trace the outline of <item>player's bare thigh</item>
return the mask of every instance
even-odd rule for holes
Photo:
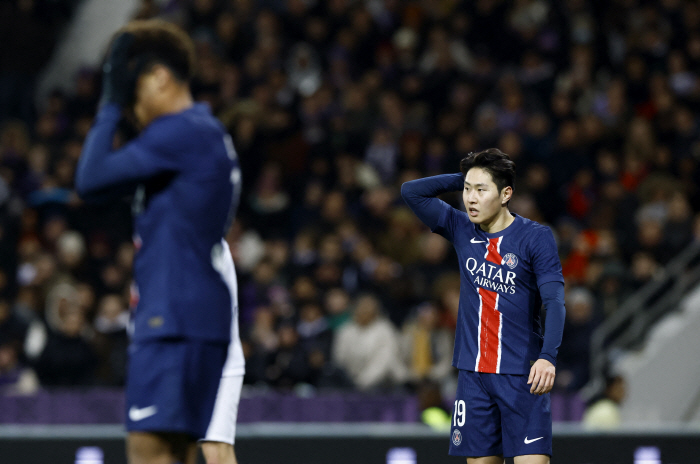
[[[127,437],[127,454],[129,464],[173,464],[177,463],[190,464],[196,464],[197,448],[196,443],[188,435],[179,433],[161,433],[139,432],[130,432]]]
[[[550,457],[546,455],[524,455],[522,456],[517,456],[513,459],[515,464],[550,464]],[[488,457],[467,458],[467,464],[503,464],[505,459],[501,456],[486,456]]]
[[[238,464],[235,456],[234,447],[230,444],[221,442],[209,441],[203,441],[201,444],[202,452],[205,458],[207,464]]]

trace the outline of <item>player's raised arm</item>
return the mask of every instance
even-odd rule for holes
[[[111,144],[120,116],[120,110],[112,105],[107,105],[99,111],[97,118],[86,139],[76,171],[76,190],[81,197],[91,196],[95,193],[136,181],[149,178],[159,173],[177,170],[176,155],[179,150],[175,147],[169,151],[167,145],[162,143],[160,148],[155,148],[151,142],[159,138],[166,138],[166,134],[154,127],[149,128],[142,135],[119,150],[111,150]],[[174,142],[181,137],[170,137],[170,141]]]
[[[102,193],[107,189],[151,177],[162,172],[177,170],[175,155],[182,151],[190,138],[186,127],[177,127],[162,123],[162,117],[179,113],[193,105],[186,76],[181,76],[177,66],[168,65],[169,57],[154,61],[148,54],[138,53],[133,46],[134,36],[129,32],[123,32],[116,37],[111,46],[103,71],[103,89],[101,97],[101,105],[93,126],[87,136],[76,171],[76,189],[81,197],[90,196],[98,192]],[[123,108],[132,104],[137,119],[143,130],[139,137],[119,150],[112,150],[112,142]]]
[[[76,188],[81,198],[93,193],[106,186],[102,178],[105,174],[102,160],[112,152],[112,143],[121,115],[122,109],[132,97],[134,90],[134,74],[128,72],[128,60],[129,50],[134,40],[133,34],[127,33],[122,33],[114,39],[103,67],[103,86],[100,101],[100,107],[93,126],[87,136],[76,172]]]
[[[460,173],[455,174],[447,174],[418,179],[404,183],[401,188],[401,195],[407,204],[421,221],[427,225],[434,233],[439,224],[440,218],[449,205],[436,197],[441,194],[456,191],[461,191],[464,186],[464,176]]]
[[[108,158],[114,155],[111,145],[121,114],[121,108],[111,104],[102,107],[97,116],[94,124],[86,138],[76,171],[75,187],[79,195],[84,198],[93,198],[97,193],[104,194],[106,188],[113,187],[123,179],[116,170],[111,169],[116,163]]]

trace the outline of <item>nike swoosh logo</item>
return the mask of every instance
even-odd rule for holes
[[[472,243],[485,243],[485,241],[478,241],[474,239],[476,238],[473,238],[469,241]]]
[[[135,422],[140,421],[156,414],[157,412],[157,407],[154,405],[142,408],[138,408],[134,406],[131,407],[128,414],[130,419]]]
[[[545,437],[541,437],[534,439],[530,440],[526,437],[524,441],[525,444],[529,444],[539,440]]]

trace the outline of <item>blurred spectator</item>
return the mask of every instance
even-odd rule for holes
[[[253,324],[247,333],[246,344],[250,349],[246,358],[246,367],[245,382],[251,384],[265,381],[265,371],[268,359],[279,346],[279,336],[275,329],[276,319],[275,315],[270,307],[262,306],[255,309]]]
[[[21,345],[14,342],[0,342],[0,393],[10,395],[27,395],[35,393],[39,387],[39,382],[36,375],[32,369],[27,366],[20,360],[21,354]]]
[[[420,257],[406,268],[406,278],[410,283],[410,292],[418,301],[430,298],[433,285],[440,276],[454,269],[452,260],[447,258],[453,258],[453,249],[448,241],[439,235],[430,233],[425,233],[417,237],[416,249],[420,252]]]
[[[124,386],[126,375],[128,337],[127,328],[129,321],[129,313],[121,295],[107,294],[100,299],[96,316],[94,321],[95,333],[94,345],[100,360],[96,376],[100,384],[114,386]]]
[[[601,265],[600,273],[597,277],[595,284],[597,307],[596,312],[604,317],[609,316],[617,310],[625,299],[629,296],[631,292],[625,268],[618,262],[609,262]]]
[[[6,299],[0,299],[0,393],[9,394],[32,394],[38,389],[39,383],[35,373],[27,364],[23,349],[30,324],[15,310],[11,307]]]
[[[276,350],[269,354],[265,371],[265,381],[273,386],[288,389],[292,388],[298,383],[305,382],[308,380],[310,368],[307,351],[299,341],[299,335],[293,324],[287,321],[283,321],[279,326],[277,332],[279,343]]]
[[[56,251],[58,259],[58,264],[62,272],[64,272],[74,278],[83,279],[87,279],[89,276],[85,260],[87,250],[85,241],[81,234],[75,231],[64,231],[58,238],[56,242]]]
[[[29,123],[35,115],[34,102],[34,92],[36,77],[49,58],[55,43],[56,33],[65,17],[62,9],[68,6],[70,2],[49,2],[26,1],[22,2],[0,2],[0,40],[7,45],[12,42],[13,46],[4,46],[0,55],[0,121],[7,117],[19,117]]]
[[[626,382],[622,376],[617,375],[606,378],[606,386],[602,398],[593,401],[591,405],[585,411],[582,421],[583,425],[586,429],[605,430],[614,429],[620,426],[621,422],[620,411],[620,404],[623,402],[626,395]]]
[[[423,381],[418,384],[417,393],[419,401],[419,407],[421,411],[421,421],[436,431],[446,431],[450,429],[452,422],[452,416],[449,411],[445,408],[439,384],[432,381]]]
[[[576,391],[585,385],[589,378],[590,352],[590,338],[599,321],[599,317],[594,313],[594,295],[584,287],[576,287],[568,290],[565,301],[567,310],[563,338],[557,365],[557,376],[555,380],[555,388],[571,391]]]
[[[350,299],[348,293],[342,288],[337,287],[328,290],[325,295],[324,300],[324,307],[328,317],[329,327],[335,332],[336,332],[347,323],[351,320],[352,316],[350,308]]]
[[[35,368],[40,381],[43,386],[53,387],[58,386],[83,386],[95,384],[95,371],[98,360],[94,348],[87,340],[86,333],[89,329],[86,319],[78,304],[75,288],[67,284],[60,284],[53,289],[48,297],[47,319],[48,323],[48,334],[46,343],[35,364]]]
[[[320,303],[314,301],[310,301],[303,304],[299,310],[299,321],[297,325],[297,329],[302,343],[308,351],[312,348],[319,349],[330,355],[330,344],[332,336],[327,320],[323,313]]]
[[[365,294],[357,298],[352,321],[341,328],[336,335],[333,348],[333,360],[348,373],[356,387],[362,390],[368,390],[398,386],[407,379],[407,371],[401,359],[399,348],[399,337],[397,331],[388,320],[383,317],[379,299],[369,294]]]
[[[0,298],[0,344],[16,344],[21,347],[23,344],[26,337],[29,325],[28,321],[22,318],[10,305],[6,298]]]
[[[642,286],[651,281],[659,270],[660,266],[659,264],[650,253],[643,251],[638,251],[632,256],[631,271],[632,284],[635,289],[641,288]]]
[[[401,345],[401,351],[408,369],[410,379],[415,382],[427,379],[441,384],[453,373],[452,358],[454,342],[452,334],[440,326],[440,315],[436,305],[430,302],[419,305],[415,310],[415,314],[403,326]]]
[[[281,188],[281,169],[279,165],[273,164],[269,164],[264,167],[254,192],[249,197],[250,208],[252,212],[253,227],[261,233],[268,234],[275,230],[279,230],[286,227],[287,214],[289,207],[289,197]]]
[[[332,362],[321,349],[313,348],[308,352],[308,360],[310,369],[308,378],[308,382],[315,387],[328,390],[349,389],[353,388],[353,383],[348,377],[346,373]]]
[[[390,131],[385,128],[379,128],[374,131],[370,144],[367,148],[365,159],[370,165],[376,169],[381,179],[385,183],[389,183],[394,179],[398,153],[398,148],[392,139]]]

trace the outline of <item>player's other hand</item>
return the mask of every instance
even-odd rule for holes
[[[532,365],[527,384],[531,386],[530,393],[540,395],[548,393],[552,390],[556,373],[555,367],[552,363],[545,359],[539,359]]]
[[[132,33],[124,32],[115,37],[112,43],[106,60],[103,66],[103,78],[101,104],[114,103],[120,106],[125,106],[132,97],[133,89],[132,77],[128,71],[128,65],[129,49],[134,41],[134,37]]]

